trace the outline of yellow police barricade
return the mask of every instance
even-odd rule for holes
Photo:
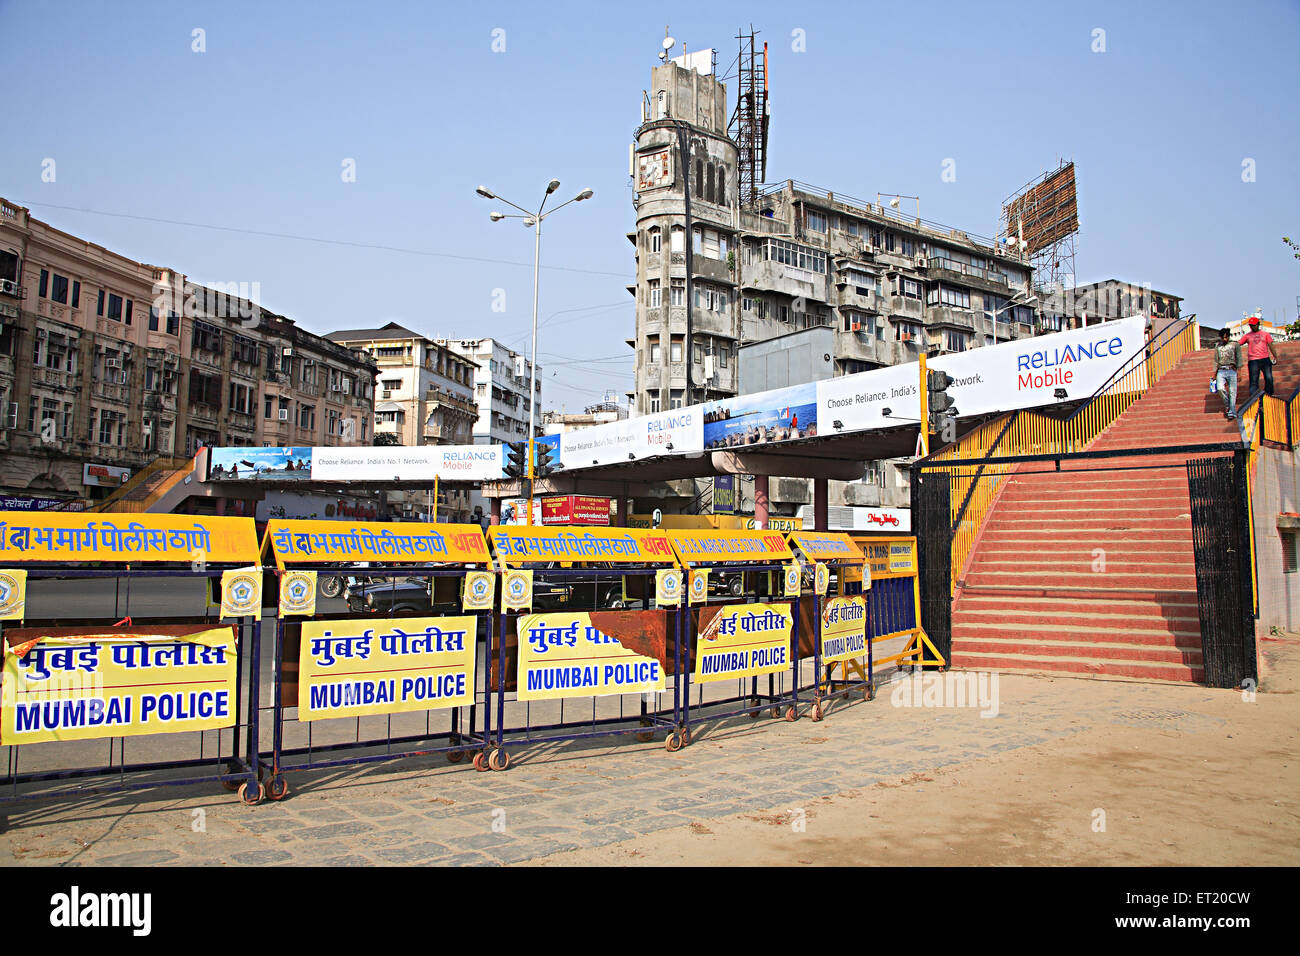
[[[492,638],[495,661],[491,671],[491,688],[496,692],[495,737],[486,759],[490,769],[503,770],[511,764],[507,746],[630,734],[646,742],[660,729],[667,730],[665,748],[676,752],[682,745],[678,675],[683,665],[680,643],[683,578],[665,532],[617,527],[499,526],[488,529],[492,550],[502,577],[500,614]],[[673,676],[672,707],[659,704]],[[631,696],[638,698],[635,710],[628,710]],[[507,696],[515,697],[507,711]]]
[[[3,677],[0,689],[0,741],[9,755],[3,800],[218,781],[251,804],[262,797],[257,774],[258,686],[245,676],[259,673],[261,581],[255,526],[252,518],[152,514],[0,512],[0,640],[3,644]],[[208,601],[209,581],[219,596],[215,603]],[[108,739],[107,762],[103,762],[103,740]]]
[[[852,535],[852,539],[859,545],[867,559],[866,567],[871,579],[871,600],[869,604],[869,630],[873,653],[873,668],[887,665],[946,668],[947,662],[931,642],[921,625],[917,545],[915,536]]]
[[[690,684],[698,686],[694,708],[715,719],[744,714],[756,719],[765,708],[774,717],[794,721],[799,715],[799,651],[802,569],[781,532],[772,531],[718,530],[671,530],[667,533],[687,575],[687,590],[691,607],[683,642],[687,655],[684,669],[683,720],[688,740],[691,717]],[[767,676],[766,694],[759,692],[759,678]],[[736,694],[727,692],[734,679]]]
[[[485,539],[479,525],[301,520],[271,520],[262,543],[269,562],[273,561],[279,594],[272,688],[273,731],[266,792],[275,801],[289,793],[288,772],[440,753],[453,763],[486,746],[487,725],[476,728],[479,701],[487,702],[486,678],[479,675],[479,647],[486,656],[497,575],[491,571]],[[317,574],[338,574],[340,566],[351,571],[341,599],[318,598]],[[446,729],[434,729],[435,711],[446,713]]]
[[[813,660],[813,684],[801,686],[801,690],[812,690],[814,699],[811,716],[815,722],[822,719],[831,701],[845,698],[859,689],[867,700],[874,698],[868,620],[871,580],[869,572],[864,573],[865,557],[856,543],[844,532],[797,531],[788,535],[788,541],[804,568],[805,591],[811,592],[811,599],[804,599],[800,617],[800,658]],[[852,681],[847,674],[851,665],[860,676]],[[842,677],[837,681],[834,675],[837,668],[841,670]]]

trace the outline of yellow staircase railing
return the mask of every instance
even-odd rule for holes
[[[98,502],[88,510],[94,512],[128,512],[137,513],[146,511],[148,507],[185,475],[190,473],[193,460],[186,458],[160,457],[155,459],[134,474],[128,481],[103,500]],[[130,499],[126,497],[152,481],[163,471],[172,471],[176,474],[168,477],[162,484],[168,486],[160,491],[161,485],[152,489],[146,499]]]

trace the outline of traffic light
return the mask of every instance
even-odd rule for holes
[[[554,468],[553,456],[554,450],[551,445],[544,443],[535,443],[535,460],[534,477],[539,478],[546,477]]]
[[[506,476],[510,478],[518,479],[526,477],[528,471],[527,463],[528,449],[528,442],[518,441],[507,444]]]
[[[932,432],[943,432],[946,419],[955,418],[957,410],[952,397],[947,391],[954,383],[954,379],[944,371],[936,369],[927,369],[927,403],[929,418],[929,427]]]

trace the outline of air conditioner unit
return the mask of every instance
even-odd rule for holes
[[[392,389],[386,389],[382,391],[382,397],[385,399],[390,399],[392,396]]]
[[[111,357],[105,359],[105,367],[108,369],[120,369],[123,367],[120,359]]]
[[[47,337],[47,331],[43,328],[37,328],[35,331],[35,336],[38,341],[44,341]]]
[[[342,392],[343,390],[342,386],[338,384],[331,384],[331,392]]]
[[[280,421],[289,421],[289,409],[279,409],[279,417],[278,415]]]
[[[861,331],[862,327],[860,319],[851,319],[851,331],[857,332]]]
[[[916,259],[916,267],[919,269],[924,269],[928,267],[928,261],[926,257],[922,256],[918,256]]]
[[[292,347],[284,347],[282,350],[282,356],[292,357],[294,353]]]
[[[14,280],[4,279],[0,281],[0,291],[6,294],[16,295],[20,293],[20,285]]]

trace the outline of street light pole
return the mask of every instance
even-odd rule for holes
[[[489,199],[498,199],[520,212],[509,214],[493,211],[489,217],[494,222],[509,218],[522,219],[525,226],[534,227],[535,241],[531,363],[529,381],[528,471],[527,524],[532,525],[535,446],[536,379],[541,225],[543,220],[573,202],[580,202],[592,197],[594,191],[589,188],[583,190],[574,197],[549,211],[543,212],[547,198],[561,186],[557,179],[552,179],[535,214],[495,194],[481,185],[475,190],[479,195]]]

